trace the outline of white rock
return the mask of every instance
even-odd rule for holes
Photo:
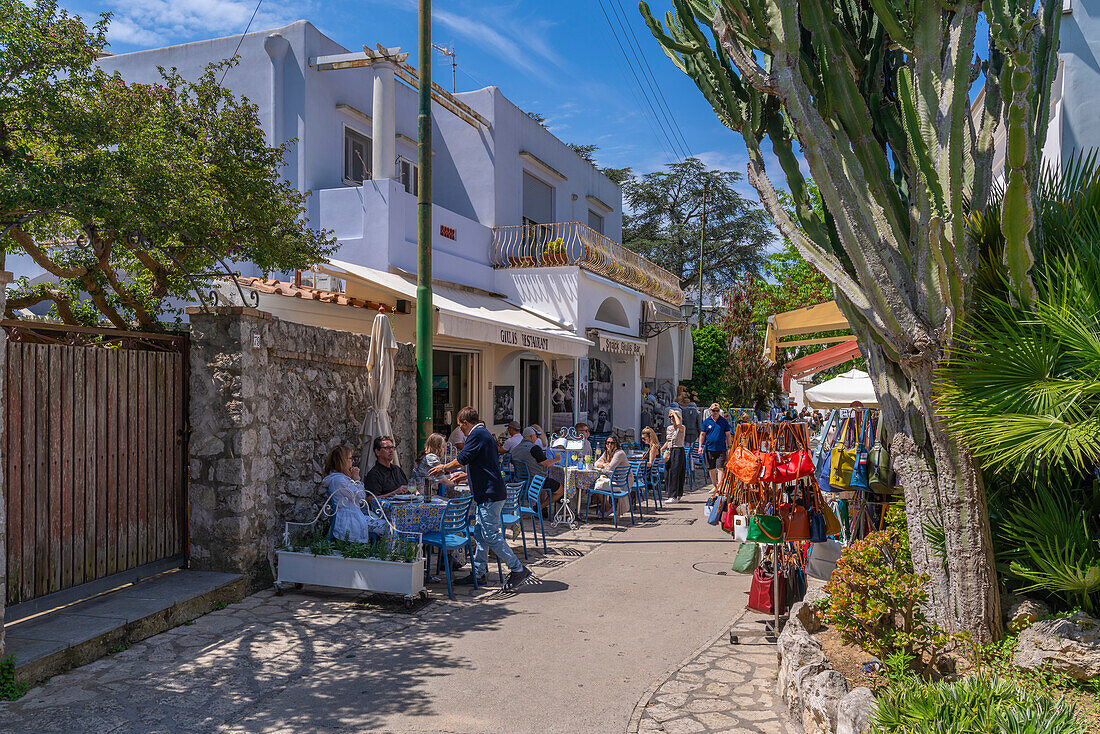
[[[1068,618],[1043,620],[1035,623],[1019,635],[1014,655],[1014,664],[1021,668],[1030,670],[1045,667],[1064,673],[1078,680],[1100,679],[1100,620],[1082,613],[1077,613]]]
[[[875,706],[875,697],[868,687],[859,687],[851,691],[839,701],[837,712],[837,719],[836,734],[865,734],[870,730],[872,718]]]

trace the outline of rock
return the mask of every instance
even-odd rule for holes
[[[807,577],[807,590],[802,600],[805,604],[821,609],[829,596],[825,593],[825,582],[811,577]]]
[[[1014,632],[1024,630],[1041,619],[1048,617],[1052,614],[1052,609],[1043,602],[1031,599],[1014,594],[1008,593],[1002,595],[1001,607],[1007,629]]]
[[[861,687],[851,691],[840,700],[837,710],[837,717],[836,734],[864,734],[870,730],[871,722],[875,707],[875,697],[869,688]]]
[[[1100,678],[1100,620],[1082,613],[1077,613],[1068,618],[1049,619],[1036,622],[1018,636],[1013,661],[1015,665],[1026,670],[1032,670],[1044,667],[1067,674],[1077,680],[1088,680]]]
[[[790,607],[789,619],[797,619],[802,625],[808,633],[812,634],[818,631],[821,627],[820,615],[817,611],[815,607],[804,602],[797,602]]]
[[[849,686],[843,675],[835,670],[829,669],[804,679],[802,721],[805,734],[834,734],[837,726],[839,702],[849,693]]]
[[[777,690],[796,721],[801,720],[805,691],[807,687],[805,680],[829,669],[819,642],[812,638],[797,618],[792,617],[781,633],[777,643],[778,666],[777,681]]]

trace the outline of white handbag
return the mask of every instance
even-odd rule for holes
[[[736,515],[734,518],[734,529],[733,536],[735,541],[747,541],[748,527],[750,517],[746,515]]]

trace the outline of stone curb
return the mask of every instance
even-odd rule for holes
[[[723,626],[721,632],[707,641],[678,663],[673,666],[648,688],[643,694],[634,708],[626,730],[626,734],[638,734],[641,719],[647,705],[658,689],[685,666],[689,664],[720,640],[727,636],[731,627],[735,626],[748,613],[748,609],[744,609]]]

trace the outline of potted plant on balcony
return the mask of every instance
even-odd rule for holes
[[[559,237],[547,244],[542,255],[542,265],[547,266],[555,266],[566,265],[568,262],[568,256],[566,252],[562,238]]]

